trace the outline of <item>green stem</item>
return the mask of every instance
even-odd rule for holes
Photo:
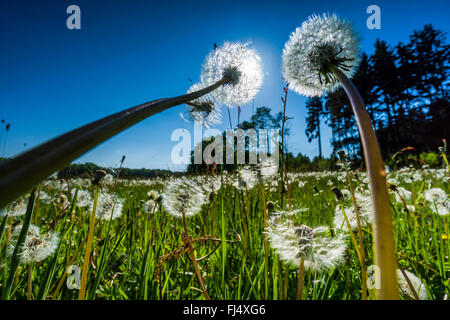
[[[0,164],[0,208],[15,200],[19,196],[58,170],[63,168],[72,161],[103,142],[139,122],[153,115],[175,106],[194,100],[210,92],[227,83],[229,79],[225,77],[211,86],[198,91],[175,97],[156,100],[139,105],[114,114],[88,124],[64,134]]]
[[[371,188],[371,192],[374,209],[374,220],[375,264],[379,267],[380,273],[380,288],[377,292],[377,298],[383,300],[394,300],[398,299],[398,290],[396,272],[396,265],[395,248],[393,232],[392,214],[390,206],[390,201],[386,185],[386,174],[385,167],[376,135],[363,101],[359,93],[353,84],[341,70],[337,66],[332,66],[331,70],[341,83],[350,101],[356,119],[362,142],[367,171]]]

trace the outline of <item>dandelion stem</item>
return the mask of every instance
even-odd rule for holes
[[[141,121],[153,115],[175,106],[194,100],[216,89],[230,81],[229,77],[224,76],[221,80],[210,86],[198,91],[176,97],[154,100],[122,111],[90,123],[66,133],[0,164],[0,208],[15,200],[20,195],[26,192],[32,187],[58,170],[64,168],[67,164],[108,139]]]
[[[392,215],[389,197],[386,185],[386,173],[377,138],[363,101],[359,93],[353,84],[341,70],[335,66],[331,66],[331,70],[341,83],[351,103],[354,115],[356,119],[362,142],[367,171],[371,188],[371,192],[374,209],[374,224],[375,260],[380,272],[380,288],[377,292],[377,298],[382,300],[389,299],[398,299],[398,290],[396,274],[396,266],[395,249],[392,220]]]
[[[296,299],[298,300],[302,300],[303,285],[304,279],[304,273],[305,269],[304,266],[305,262],[303,258],[301,258],[300,265],[298,273],[298,277],[297,294]]]

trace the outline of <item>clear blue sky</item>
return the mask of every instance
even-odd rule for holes
[[[219,45],[226,41],[252,41],[262,59],[265,76],[264,85],[255,99],[255,107],[268,106],[275,112],[282,110],[281,51],[291,32],[313,13],[334,12],[351,20],[363,38],[363,51],[371,53],[377,37],[393,45],[406,40],[414,29],[421,29],[427,22],[448,33],[450,23],[449,14],[450,4],[449,0],[407,1],[243,1],[160,1],[133,1],[63,0],[45,1],[1,0],[0,5],[0,118],[11,123],[4,156],[12,156],[29,148],[86,123],[149,100],[183,94],[191,84],[189,80],[198,81],[203,59],[217,41]],[[171,149],[176,143],[169,139],[175,128],[185,128],[193,132],[193,124],[184,122],[178,115],[186,106],[179,106],[148,119],[116,136],[80,158],[77,162],[91,161],[104,166],[117,166],[123,154],[127,156],[125,166],[182,170],[185,166],[175,165],[170,160]],[[290,121],[291,135],[288,139],[289,150],[296,154],[300,152],[312,157],[318,154],[317,142],[308,143],[305,136],[305,98],[291,92],[288,97],[287,114],[295,118]],[[81,9],[81,30],[67,30],[66,25],[66,7],[76,3]],[[381,7],[381,30],[368,30],[366,9],[371,3]],[[324,126],[323,148],[326,155],[330,152],[330,131]],[[248,119],[253,111],[251,103],[242,107],[241,120]],[[223,124],[217,129],[228,128],[228,117],[225,111]],[[234,126],[237,120],[237,109],[232,109],[231,113]]]

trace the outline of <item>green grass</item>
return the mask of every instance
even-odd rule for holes
[[[154,190],[164,194],[163,181],[154,180],[152,185],[119,180],[114,192],[124,200],[122,217],[110,221],[96,220],[85,298],[118,300],[127,299],[204,299],[189,256],[182,248],[183,220],[168,215],[161,204],[153,214],[143,213],[141,200],[148,200],[147,192]],[[283,299],[286,291],[288,299],[295,299],[298,273],[296,268],[283,263],[269,245],[265,259],[263,205],[261,193],[279,210],[280,192],[268,185],[241,192],[228,184],[223,184],[222,188],[215,194],[197,215],[188,219],[189,234],[194,238],[194,250],[201,270],[208,292],[212,299]],[[67,288],[66,281],[68,265],[75,265],[82,268],[90,217],[90,209],[78,208],[75,200],[64,210],[54,204],[39,203],[35,208],[32,223],[40,226],[42,234],[51,229],[59,233],[60,243],[55,252],[45,260],[29,265],[18,264],[16,256],[10,254],[11,226],[31,219],[30,215],[0,219],[0,282],[3,299],[27,299],[28,284],[31,276],[31,299],[77,299],[79,290]],[[393,210],[397,256],[402,268],[413,273],[422,280],[431,299],[442,300],[445,294],[450,294],[449,273],[449,240],[443,239],[449,235],[449,216],[439,216],[424,202],[423,193],[429,186],[443,188],[449,195],[449,183],[444,171],[412,169],[393,173],[397,183],[413,193],[411,202],[416,211],[407,213],[402,204],[395,201],[393,192],[391,197]],[[332,226],[337,200],[330,188],[349,189],[343,172],[290,175],[290,192],[293,209],[305,208],[294,217],[300,223],[312,226],[326,225]],[[303,299],[361,299],[361,267],[353,244],[348,236],[348,250],[343,264],[331,270],[320,272],[305,272]],[[373,264],[371,229],[365,226],[363,232],[367,266]],[[61,191],[42,186],[49,195],[68,192],[64,183]],[[411,182],[404,180],[416,173],[421,175]],[[355,184],[367,189],[366,183],[354,180]],[[105,191],[112,192],[113,186],[103,186]],[[93,195],[94,186],[86,187]],[[287,192],[283,203],[287,209]],[[347,199],[346,204],[351,206],[351,199]],[[316,194],[314,187],[321,192]],[[305,184],[299,187],[299,181]]]

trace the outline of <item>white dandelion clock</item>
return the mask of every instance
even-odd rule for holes
[[[406,189],[402,187],[398,187],[395,194],[396,201],[401,203],[402,201],[402,200],[408,203],[411,201],[412,196],[412,192],[407,190]]]
[[[0,217],[2,217],[8,214],[8,216],[13,217],[21,216],[25,214],[27,209],[28,203],[27,199],[21,198],[11,204],[7,210],[6,206],[0,213]]]
[[[19,251],[20,263],[25,264],[33,262],[37,262],[41,261],[45,259],[55,252],[59,242],[59,238],[57,234],[53,232],[50,232],[42,236],[38,227],[34,225],[30,225],[28,231],[25,241]],[[20,226],[15,228],[12,234],[12,238],[9,250],[9,254],[13,254],[22,226]]]
[[[282,58],[282,68],[283,76],[285,80],[293,90],[300,94],[311,97],[323,95],[324,91],[334,91],[341,85],[333,75],[330,66],[335,66],[342,70],[346,76],[352,77],[359,62],[358,51],[359,53],[359,39],[351,24],[344,20],[339,19],[336,15],[324,15],[322,16],[313,15],[292,33],[288,41],[285,45]]]
[[[200,212],[202,206],[206,201],[206,195],[198,184],[184,177],[175,179],[168,182],[165,189],[162,200],[162,204],[165,210],[171,215],[180,219],[184,215],[187,217],[193,216],[199,212]]]
[[[209,128],[218,124],[222,123],[222,116],[220,110],[220,106],[216,104],[210,94],[205,95],[188,103],[187,102],[188,112],[179,114],[186,122],[192,121],[197,122],[204,127]],[[207,87],[202,83],[198,83],[191,86],[187,92],[188,93],[198,91]]]
[[[432,188],[428,190],[427,190],[424,195],[425,199],[426,200],[430,202],[434,202],[434,201],[438,202],[442,202],[446,200],[447,200],[447,195],[445,191],[440,188]]]
[[[214,193],[221,189],[222,185],[222,181],[220,177],[221,176],[217,176],[211,175],[212,176],[207,175],[198,182],[202,184],[202,187],[208,195],[209,194]]]
[[[445,191],[440,188],[432,188],[428,190],[427,190],[424,195],[425,200],[427,201],[429,206],[433,211],[442,216],[447,216],[450,212],[450,204],[448,200],[448,197]]]
[[[406,270],[401,271],[399,268],[396,272],[398,281],[399,295],[404,299],[411,300],[415,300],[416,298],[413,291],[414,290],[420,300],[428,300],[429,298],[425,285],[417,276],[410,272]],[[376,279],[377,275],[375,274],[376,268],[372,265],[367,268],[368,274],[368,287],[372,289],[376,287],[377,282]],[[404,272],[406,275],[406,277],[403,273]]]
[[[98,196],[98,200],[96,210],[96,218],[107,220],[119,218],[122,214],[123,205],[122,200],[116,197],[106,193],[100,193]]]
[[[201,79],[204,84],[208,86],[213,84],[221,80],[225,76],[229,78],[229,82],[212,92],[211,94],[217,102],[222,103],[230,107],[238,105],[242,105],[252,100],[258,92],[263,82],[263,75],[260,57],[256,53],[254,49],[249,48],[249,43],[229,42],[225,42],[223,46],[215,49],[207,56],[202,68]]]
[[[299,268],[303,258],[306,271],[307,270],[317,271],[330,269],[338,265],[344,261],[344,254],[346,250],[345,238],[343,234],[339,234],[334,237],[330,237],[328,227],[323,227],[313,228],[303,225],[295,225],[288,220],[282,221],[284,219],[273,219],[269,225],[268,230],[268,236],[270,243],[282,260]]]
[[[429,297],[424,284],[417,276],[412,273],[408,271],[404,270],[405,273],[420,300],[428,300]],[[401,270],[397,270],[397,276],[399,284],[400,292],[403,298],[408,299],[414,299],[415,297],[410,286],[407,281]]]
[[[102,182],[107,185],[111,185],[113,183],[114,179],[113,175],[109,173],[107,174],[102,178]]]
[[[361,225],[362,226],[370,225],[373,221],[374,215],[372,203],[370,196],[358,193],[355,193],[356,201],[358,207],[358,211]],[[348,231],[348,226],[344,214],[340,205],[337,205],[335,212],[334,225],[336,229],[341,230]],[[358,226],[356,212],[354,206],[344,208],[347,218],[352,230],[356,230]]]
[[[279,162],[278,158],[271,157],[264,160],[253,169],[256,171],[258,177],[262,180],[267,180],[272,178],[276,175],[277,175],[279,167]]]
[[[253,170],[249,167],[242,167],[236,174],[234,178],[233,185],[236,188],[240,190],[248,190],[253,189],[253,188],[258,182],[258,177],[254,170]]]
[[[81,208],[90,206],[90,205],[92,202],[92,198],[89,192],[85,190],[78,190],[76,202],[76,206]],[[72,192],[72,199],[75,195],[76,189],[72,189],[71,194]]]
[[[159,206],[157,202],[155,200],[151,199],[145,202],[143,207],[143,211],[148,214],[152,214],[157,211]]]

